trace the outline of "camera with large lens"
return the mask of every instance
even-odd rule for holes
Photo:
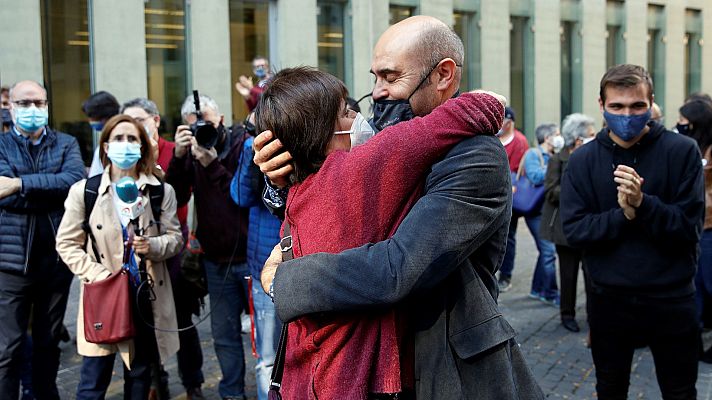
[[[215,146],[219,138],[219,133],[216,127],[212,123],[205,121],[205,120],[200,109],[200,100],[198,91],[194,89],[193,94],[197,120],[196,122],[190,125],[190,129],[198,144],[204,148],[209,149]]]

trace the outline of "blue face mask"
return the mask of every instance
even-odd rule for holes
[[[33,133],[46,125],[48,121],[48,112],[47,108],[38,108],[34,105],[26,108],[16,107],[14,108],[15,124],[23,131],[27,133]]]
[[[107,156],[115,166],[123,170],[131,169],[138,161],[141,157],[141,145],[137,143],[121,142],[109,142]]]
[[[104,126],[104,123],[100,121],[92,121],[94,122],[89,122],[89,123],[91,127],[94,131],[101,132]]]
[[[651,109],[648,109],[644,114],[636,115],[620,115],[612,114],[604,110],[604,118],[609,129],[622,140],[627,142],[632,140],[641,134],[647,123],[651,117]]]
[[[253,69],[253,71],[258,79],[263,79],[267,74],[266,68],[260,66]]]

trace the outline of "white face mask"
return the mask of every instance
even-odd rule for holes
[[[586,144],[594,140],[595,138],[595,136],[590,136],[592,137],[589,137],[582,139],[582,143],[585,144]]]
[[[346,131],[338,131],[333,134],[349,134],[351,141],[351,149],[362,144],[375,135],[375,133],[372,127],[359,111],[359,113],[357,113],[350,130]]]
[[[557,153],[562,150],[565,144],[565,141],[563,137],[559,135],[552,137],[551,143],[554,153]]]

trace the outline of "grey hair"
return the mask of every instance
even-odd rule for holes
[[[538,143],[540,144],[544,143],[545,140],[556,133],[558,129],[558,125],[553,123],[546,123],[539,125],[536,129],[535,133]]]
[[[189,95],[184,101],[181,107],[181,116],[184,122],[186,122],[189,115],[197,113],[195,108],[193,95]],[[200,95],[199,97],[201,112],[208,108],[212,109],[216,114],[219,114],[219,109],[217,103],[213,99],[206,95]]]
[[[458,66],[462,66],[464,61],[464,46],[462,41],[452,28],[444,24],[434,23],[428,23],[426,27],[421,33],[413,49],[418,59],[423,60],[423,74],[427,74],[441,61],[446,58],[451,58]]]
[[[120,113],[123,114],[126,109],[135,107],[143,109],[147,113],[154,116],[159,115],[159,111],[157,105],[153,101],[146,98],[136,98],[126,102],[121,106]]]
[[[31,82],[35,84],[41,88],[45,93],[45,98],[46,96],[47,98],[48,94],[46,87],[37,81],[33,80],[23,80],[15,83],[9,88],[8,97],[13,100],[13,92],[17,85],[21,83],[27,82]]]
[[[575,113],[567,116],[562,123],[561,133],[565,141],[565,146],[570,147],[574,145],[577,139],[584,139],[590,127],[595,127],[595,123],[594,119],[586,115],[579,113]]]

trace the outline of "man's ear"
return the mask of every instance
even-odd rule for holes
[[[598,101],[601,114],[602,113],[604,112],[604,105],[603,101],[599,96]]]
[[[450,58],[445,58],[437,65],[436,69],[437,73],[436,78],[437,76],[436,89],[439,91],[445,91],[452,87],[456,77],[458,67],[454,60]]]

